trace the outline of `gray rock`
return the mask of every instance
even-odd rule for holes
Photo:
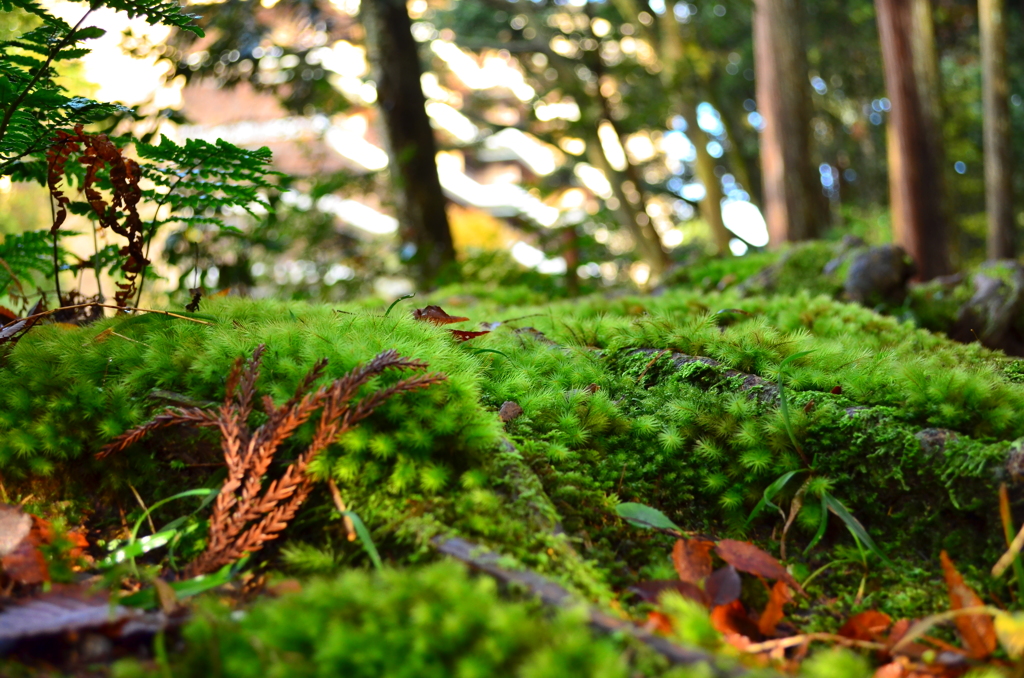
[[[908,283],[915,271],[914,263],[905,250],[895,245],[885,245],[871,248],[856,255],[850,265],[844,285],[845,296],[849,300],[871,307],[883,304],[892,306],[901,305],[906,297]]]
[[[1024,309],[1024,268],[1015,261],[998,261],[985,263],[979,272],[972,277],[973,293],[970,299],[959,309],[956,321],[950,333],[951,338],[964,342],[978,341],[987,347],[1002,350],[1011,355],[1024,355],[1024,330],[1021,326],[1021,314]]]

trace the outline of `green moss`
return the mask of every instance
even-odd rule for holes
[[[284,400],[316,358],[329,357],[333,378],[387,347],[423,360],[450,376],[448,384],[394,400],[320,456],[313,468],[316,478],[335,477],[347,502],[370,526],[386,560],[409,564],[429,557],[431,536],[457,534],[509,555],[511,562],[545,572],[598,601],[663,565],[671,540],[638,531],[611,517],[617,501],[637,501],[657,507],[688,529],[719,535],[767,535],[781,526],[777,512],[764,511],[747,527],[747,517],[767,486],[789,470],[815,479],[802,516],[789,535],[790,553],[801,552],[818,526],[821,508],[817,495],[826,488],[852,511],[890,554],[933,569],[939,548],[956,549],[968,562],[987,562],[999,544],[996,486],[1009,442],[1024,436],[1024,389],[1001,356],[974,345],[962,345],[863,308],[809,295],[740,298],[738,294],[673,291],[658,297],[592,297],[540,306],[510,306],[481,302],[457,309],[475,323],[510,320],[471,342],[457,344],[445,329],[412,321],[405,301],[387,318],[354,304],[344,313],[308,305],[222,300],[207,306],[213,327],[154,316],[117,318],[87,328],[41,327],[24,337],[0,371],[0,473],[26,478],[73,467],[79,497],[98,482],[113,492],[130,479],[149,501],[210,480],[186,465],[219,458],[215,438],[165,436],[99,464],[90,456],[104,441],[154,414],[166,401],[150,397],[156,389],[199,401],[219,401],[230,364],[262,342],[270,346],[259,390]],[[294,537],[318,545],[333,537],[339,564],[361,559],[359,546],[342,540],[325,496],[315,495],[294,528]],[[833,520],[822,543],[806,557],[816,567],[853,542],[842,524]],[[805,457],[795,448],[779,410],[778,371],[783,360],[804,350],[812,352],[787,365],[785,382],[792,429]],[[511,399],[524,413],[505,426],[506,446],[496,410]],[[917,436],[927,428],[945,431],[945,446],[923,448]],[[785,507],[803,480],[791,483],[777,500]],[[110,326],[127,339],[97,335]]]
[[[184,631],[188,649],[184,657],[176,657],[168,675],[181,677],[218,675],[226,678],[306,676],[481,678],[586,676],[597,678],[625,678],[629,676],[664,676],[668,678],[700,678],[713,675],[709,667],[699,665],[673,669],[647,649],[619,638],[592,636],[583,610],[567,610],[550,617],[533,604],[499,599],[493,579],[469,579],[461,566],[446,564],[372,575],[352,570],[334,579],[315,580],[304,584],[302,592],[275,600],[265,598],[239,616],[213,603],[197,614]],[[145,669],[135,662],[122,662],[114,674],[122,678],[148,675]]]

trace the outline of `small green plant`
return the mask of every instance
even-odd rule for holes
[[[34,181],[47,186],[55,206],[51,229],[6,239],[0,251],[0,295],[12,285],[18,287],[43,268],[42,240],[49,236],[50,261],[58,305],[66,303],[58,277],[68,258],[60,245],[61,227],[70,212],[84,216],[126,238],[124,246],[95,249],[91,260],[79,266],[93,268],[99,286],[101,271],[120,263],[123,279],[115,281],[117,306],[138,305],[149,260],[149,246],[158,228],[176,221],[194,227],[212,224],[224,231],[241,234],[222,219],[228,211],[270,207],[264,194],[272,187],[269,149],[245,150],[222,141],[189,140],[180,147],[165,137],[155,146],[125,136],[113,138],[104,133],[87,131],[86,126],[130,113],[126,108],[66,94],[58,82],[61,65],[89,53],[88,41],[104,35],[101,28],[84,26],[89,16],[103,6],[203,36],[203,31],[193,24],[195,16],[183,13],[177,3],[158,0],[102,0],[89,4],[74,27],[56,17],[33,0],[3,0],[0,12],[32,14],[35,26],[13,40],[0,43],[0,174],[16,181]],[[149,223],[143,223],[138,208],[146,203],[154,209]],[[64,191],[74,185],[82,197],[73,201]],[[124,153],[133,144],[139,161]]]
[[[861,543],[891,568],[893,564],[877,545],[860,522],[845,507],[842,503],[826,491],[830,484],[827,479],[816,475],[812,463],[808,461],[802,447],[796,437],[790,416],[785,387],[785,368],[798,359],[808,355],[814,351],[802,351],[788,357],[779,364],[778,372],[779,409],[786,432],[794,447],[807,467],[799,470],[789,471],[778,478],[765,489],[762,498],[747,518],[747,525],[765,506],[777,509],[786,520],[781,539],[781,551],[784,559],[786,534],[803,507],[803,499],[808,489],[819,497],[821,504],[819,526],[813,538],[806,548],[805,553],[814,547],[824,535],[827,525],[829,512],[835,515],[846,525],[860,549]],[[809,475],[792,500],[788,517],[771,501],[793,478],[805,472]]]

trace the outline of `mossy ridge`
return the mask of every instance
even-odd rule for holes
[[[584,531],[596,550],[616,551],[622,531],[604,531],[596,510],[612,495],[657,505],[686,527],[699,530],[722,521],[738,529],[765,486],[786,471],[802,468],[773,401],[768,408],[756,398],[740,397],[739,377],[727,377],[729,368],[743,369],[769,380],[761,389],[773,387],[780,362],[797,351],[814,350],[788,370],[786,381],[797,436],[819,463],[830,487],[874,531],[898,545],[928,534],[927,550],[954,543],[961,531],[935,529],[953,511],[967,530],[975,512],[995,515],[992,471],[1023,427],[1019,408],[1024,392],[1004,375],[1000,355],[976,346],[961,345],[859,307],[803,294],[790,298],[739,300],[729,294],[707,295],[679,292],[656,298],[583,299],[572,305],[572,316],[559,314],[565,305],[551,305],[543,316],[527,320],[562,347],[541,341],[533,333],[495,332],[479,345],[501,350],[517,369],[485,382],[484,394],[491,406],[515,399],[525,410],[510,428],[562,514],[568,529]],[[936,426],[961,433],[936,460],[923,453],[917,433]],[[669,352],[657,358],[658,349],[715,357],[722,366],[693,363],[675,370]],[[895,515],[888,512],[909,484],[915,486],[916,510],[907,501]],[[815,509],[810,503],[800,525],[813,532]],[[707,313],[713,307],[743,309],[755,315]],[[985,505],[954,500],[959,494],[981,497]],[[917,527],[910,532],[901,521],[912,518]],[[507,315],[525,314],[533,309],[504,310]],[[601,388],[589,394],[589,383]]]
[[[269,345],[258,389],[278,402],[287,398],[314,362],[325,356],[329,361],[325,378],[335,378],[386,348],[429,361],[431,369],[444,372],[449,380],[439,387],[389,402],[359,429],[361,441],[347,440],[343,448],[364,475],[389,482],[396,489],[422,486],[429,491],[454,481],[478,462],[472,460],[496,445],[500,429],[494,417],[479,407],[480,358],[456,346],[441,329],[403,317],[336,314],[331,308],[268,301],[226,300],[208,303],[203,315],[215,323],[210,327],[163,316],[118,317],[87,327],[47,326],[36,328],[7,355],[0,373],[0,392],[4,407],[0,419],[0,467],[7,476],[49,473],[57,462],[75,461],[75,469],[98,471],[109,468],[110,462],[95,464],[90,457],[103,443],[145,420],[165,404],[147,397],[155,388],[199,400],[221,401],[227,372],[237,356],[249,355],[260,342]],[[310,434],[307,429],[296,436],[297,444]],[[115,474],[104,473],[108,482],[118,482]]]
[[[155,387],[203,400],[220,400],[228,365],[263,341],[272,347],[260,389],[283,400],[312,361],[326,355],[339,374],[383,348],[395,348],[449,374],[452,385],[395,402],[317,461],[315,473],[340,480],[347,498],[385,540],[392,533],[403,559],[417,559],[426,535],[452,530],[507,552],[526,565],[568,577],[577,590],[599,598],[623,577],[616,560],[645,568],[656,554],[619,522],[608,518],[616,499],[636,499],[662,508],[691,530],[737,530],[765,486],[784,471],[801,467],[774,403],[743,394],[725,370],[734,369],[775,381],[780,362],[797,351],[815,350],[786,371],[797,436],[813,451],[832,452],[827,472],[839,495],[876,535],[898,523],[861,502],[874,491],[869,454],[884,456],[887,488],[900,489],[900,474],[915,473],[919,461],[906,434],[930,426],[960,431],[964,447],[948,447],[943,488],[992,487],[986,475],[1000,443],[1021,432],[1024,390],[1005,376],[998,355],[975,346],[960,345],[861,308],[807,295],[742,300],[733,295],[676,291],[657,297],[587,298],[576,301],[502,310],[485,304],[459,312],[486,321],[536,313],[540,316],[503,326],[470,344],[455,344],[445,330],[409,320],[406,306],[397,306],[388,319],[362,310],[353,315],[301,304],[223,300],[208,303],[205,313],[219,324],[209,328],[171,319],[139,317],[113,319],[89,328],[40,327],[21,341],[0,373],[0,386],[14,416],[1,419],[4,472],[34,473],[68,459],[94,474],[136,481],[149,472],[151,497],[165,496],[179,476],[164,473],[169,463],[149,449],[122,456],[115,474],[84,457],[106,439],[145,419],[161,405],[145,398]],[[515,460],[521,479],[536,473],[543,485],[517,490],[499,459],[499,425],[494,412],[504,400],[516,400],[525,411],[508,429],[523,459]],[[886,439],[867,436],[851,447],[845,408],[871,407],[885,418]],[[653,360],[636,348],[712,357],[722,364],[672,372],[669,355]],[[80,401],[87,401],[96,415],[71,421]],[[117,337],[94,341],[108,326],[139,344]],[[934,500],[945,510],[957,510],[945,491]],[[545,334],[514,331],[529,322]],[[755,525],[772,525],[778,520],[766,514]],[[753,315],[712,313],[735,308]],[[109,402],[123,410],[112,417]],[[501,353],[473,353],[484,347]]]

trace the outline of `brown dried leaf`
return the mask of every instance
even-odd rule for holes
[[[706,607],[710,607],[710,599],[707,593],[694,584],[675,580],[652,580],[638,583],[630,587],[629,591],[636,593],[645,602],[657,603],[660,595],[666,591],[675,591],[683,597],[697,602]]]
[[[997,637],[992,617],[986,614],[959,615],[954,620],[970,657],[977,659],[983,659],[995,651],[997,644]],[[944,549],[940,555],[940,559],[948,589],[952,610],[985,605],[980,598],[965,582]]]
[[[454,338],[460,341],[466,341],[489,333],[489,331],[471,331],[451,329],[450,331]]]
[[[440,307],[436,305],[430,305],[420,309],[414,309],[412,313],[415,320],[430,322],[436,325],[442,325],[467,321],[469,317],[462,317],[452,316],[447,313]]]
[[[802,588],[777,559],[749,542],[727,539],[718,542],[716,546],[716,552],[723,560],[732,565],[738,570],[773,580],[781,580],[797,591],[806,595]]]
[[[17,320],[21,317],[13,311],[5,307],[0,306],[0,324],[6,324],[13,321]]]
[[[180,607],[178,600],[177,594],[169,583],[159,578],[154,578],[153,583],[155,591],[161,610],[167,614],[174,614]]]
[[[771,590],[769,600],[758,621],[758,629],[765,636],[774,636],[776,632],[776,627],[782,620],[784,616],[784,605],[792,601],[788,586],[785,582],[780,580],[776,582]]]
[[[838,635],[856,640],[867,641],[877,641],[892,624],[890,616],[877,611],[870,610],[853,615],[838,631]]]
[[[673,563],[681,581],[697,584],[710,575],[712,571],[712,561],[710,553],[714,546],[714,542],[697,539],[678,539],[674,545],[672,555]]]

